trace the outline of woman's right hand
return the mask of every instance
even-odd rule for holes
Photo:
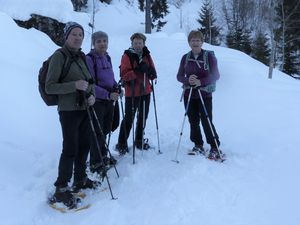
[[[88,87],[88,83],[89,84],[87,81],[83,80],[79,80],[75,82],[75,86],[77,90],[79,90],[86,91]]]
[[[115,92],[111,92],[109,96],[111,100],[116,101],[117,101],[120,95],[119,93]]]
[[[201,82],[200,79],[198,79],[196,75],[192,74],[194,75],[190,75],[189,80],[188,80],[190,85],[196,87],[201,86]]]

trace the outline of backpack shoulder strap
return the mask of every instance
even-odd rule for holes
[[[95,78],[95,84],[98,85],[98,81],[97,70],[97,66],[96,57],[93,56],[95,55],[88,53],[87,56],[91,57],[91,58],[93,62],[93,67],[95,75],[94,80]]]
[[[204,50],[204,69],[209,71],[210,69],[209,61],[208,57],[211,56],[211,57],[215,57],[214,51],[206,50]]]
[[[64,57],[64,62],[62,71],[60,76],[59,81],[60,82],[66,78],[70,69],[71,65],[73,62],[73,60],[68,60],[68,54],[64,48],[61,48],[56,51],[59,51]]]
[[[188,59],[189,60],[191,55],[191,51],[190,51],[186,54],[185,63],[185,67],[186,67],[188,63]]]
[[[108,54],[106,55],[107,59],[111,65],[112,67],[112,63],[111,58]]]

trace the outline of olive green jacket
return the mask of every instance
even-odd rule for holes
[[[67,53],[66,62],[65,61],[65,56],[60,51],[56,51],[51,58],[49,65],[45,86],[46,94],[54,94],[58,95],[58,111],[64,111],[85,110],[86,108],[84,103],[79,106],[79,93],[75,86],[75,82],[79,80],[84,80],[88,81],[92,79],[92,77],[88,69],[84,60],[80,55],[80,52],[75,52],[65,45],[64,45],[62,50]],[[60,82],[60,78],[64,65],[67,65],[68,61],[74,59],[70,67],[69,71],[66,75],[64,79]],[[94,84],[89,84],[87,91],[84,93],[86,96],[95,95],[95,88]]]

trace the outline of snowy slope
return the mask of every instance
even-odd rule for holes
[[[2,53],[0,57],[0,75],[4,82],[0,90],[1,113],[0,148],[1,153],[0,164],[0,197],[3,202],[0,212],[0,224],[15,225],[66,225],[70,224],[143,225],[217,225],[221,224],[232,225],[297,225],[300,221],[298,210],[300,201],[299,190],[300,186],[299,175],[300,166],[298,162],[300,141],[298,137],[300,121],[299,115],[300,105],[300,96],[299,81],[293,80],[276,70],[272,80],[267,79],[267,68],[262,64],[237,51],[205,44],[204,48],[214,50],[218,59],[221,76],[214,97],[214,121],[222,142],[221,149],[227,153],[228,159],[223,165],[211,162],[203,158],[186,156],[186,152],[192,145],[189,139],[189,126],[186,122],[179,156],[180,164],[170,162],[174,157],[184,112],[183,104],[179,102],[181,91],[180,84],[175,80],[180,58],[188,49],[185,33],[166,32],[148,35],[147,44],[155,61],[159,78],[156,88],[162,155],[157,155],[155,151],[137,154],[137,165],[131,165],[131,155],[126,156],[117,166],[120,174],[120,178],[111,170],[109,174],[114,194],[119,200],[111,201],[108,192],[96,193],[89,198],[93,205],[89,210],[71,214],[61,214],[49,208],[46,204],[46,197],[53,189],[61,147],[61,133],[56,109],[44,105],[37,90],[37,72],[42,62],[57,48],[46,35],[33,29],[27,30],[17,27],[11,18],[6,13],[0,13],[0,25],[5,28],[5,32],[1,34],[0,39]],[[129,45],[130,34],[135,30],[117,29],[119,23],[112,18],[123,18],[129,29],[130,22],[125,17],[142,19],[142,15],[130,9],[126,9],[124,15],[115,11],[123,5],[115,3],[111,14],[108,7],[102,10],[107,12],[97,16],[99,22],[95,24],[110,34],[109,49],[113,62],[117,78],[121,54]],[[153,107],[152,103],[146,133],[152,145],[156,146],[156,133]],[[112,145],[116,143],[118,131],[112,135]],[[87,35],[83,49],[88,50],[89,40]],[[104,25],[99,21],[112,21],[112,26]],[[142,27],[135,23],[136,31],[142,31]],[[79,22],[86,23],[84,18],[76,17]]]

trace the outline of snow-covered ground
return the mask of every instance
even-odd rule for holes
[[[162,155],[157,155],[155,150],[137,154],[137,163],[133,166],[131,155],[127,155],[117,165],[120,175],[118,179],[112,169],[109,174],[114,195],[119,199],[110,201],[109,191],[93,194],[87,200],[93,203],[90,209],[76,213],[62,214],[51,209],[46,203],[47,195],[53,191],[53,183],[56,179],[58,161],[61,149],[61,131],[55,107],[46,107],[40,98],[37,87],[37,74],[42,62],[57,48],[46,35],[34,29],[26,30],[18,27],[9,16],[18,15],[24,19],[27,12],[39,11],[39,6],[19,5],[22,1],[13,0],[7,5],[0,5],[0,23],[2,30],[0,37],[1,54],[0,59],[0,71],[2,83],[0,90],[0,128],[0,197],[2,201],[0,213],[0,225],[66,225],[71,224],[94,225],[199,225],[296,225],[300,224],[299,205],[300,200],[299,159],[300,96],[299,81],[293,79],[276,70],[273,79],[267,79],[267,67],[244,54],[237,51],[205,44],[204,48],[214,50],[217,57],[221,74],[214,97],[214,121],[222,143],[221,148],[227,155],[227,161],[222,164],[211,162],[199,156],[193,157],[186,155],[186,151],[193,146],[189,139],[189,125],[186,121],[179,156],[180,164],[173,163],[184,113],[183,103],[179,102],[181,94],[180,84],[176,81],[176,74],[181,56],[189,50],[184,30],[174,30],[178,21],[169,21],[171,29],[166,32],[148,35],[147,44],[155,61],[158,72],[158,82],[156,86],[156,94]],[[138,10],[129,8],[121,1],[115,1],[112,6],[100,5],[96,26],[109,34],[109,52],[112,57],[116,78],[119,77],[118,68],[123,50],[129,47],[129,36],[136,31],[143,31],[143,27],[138,20],[143,21],[143,16]],[[90,43],[87,24],[88,18],[87,14],[71,13],[67,0],[64,0],[54,14],[63,21],[69,20],[69,16],[85,26],[87,33],[84,45],[86,53]],[[156,131],[152,101],[146,133],[152,145],[156,146]],[[111,147],[116,143],[118,129],[112,136]],[[46,5],[40,4],[40,12],[44,12]],[[51,1],[55,5],[60,1]]]

